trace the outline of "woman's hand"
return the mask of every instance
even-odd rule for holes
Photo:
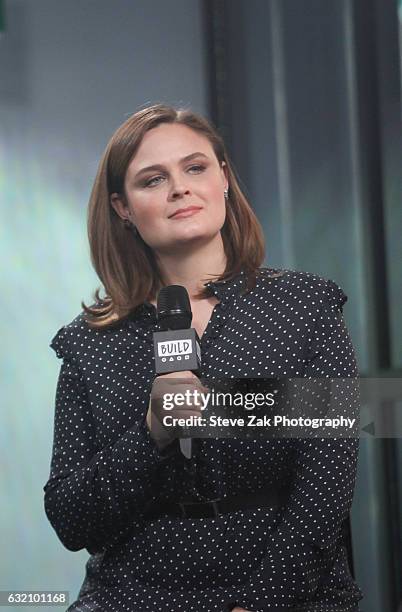
[[[232,612],[250,612],[244,609],[244,608],[236,607],[232,609]]]
[[[160,450],[166,446],[174,439],[178,436],[178,427],[170,426],[168,427],[163,424],[163,417],[169,415],[174,418],[186,418],[192,416],[198,417],[202,416],[201,406],[194,404],[175,405],[174,408],[167,411],[163,406],[163,396],[167,394],[171,395],[197,390],[204,393],[210,390],[204,387],[198,377],[192,371],[181,371],[160,375],[155,378],[152,386],[149,405],[146,420],[147,426],[153,439]]]

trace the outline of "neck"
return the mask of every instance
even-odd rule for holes
[[[183,252],[175,254],[158,253],[158,262],[162,278],[165,286],[170,285],[180,285],[185,287],[189,293],[190,299],[203,289],[203,285],[207,282],[222,275],[226,267],[226,261],[221,234],[219,233],[214,241],[199,246],[184,254]]]

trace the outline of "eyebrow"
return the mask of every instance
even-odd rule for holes
[[[140,175],[144,174],[146,172],[156,170],[163,170],[166,168],[161,164],[156,164],[154,165],[148,166],[143,168],[136,173],[135,178],[136,178]],[[206,159],[210,159],[204,153],[200,152],[196,152],[186,156],[180,160],[179,159],[180,163],[181,163],[185,162],[197,157],[202,157]]]

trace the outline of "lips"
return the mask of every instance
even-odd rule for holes
[[[185,216],[190,215],[195,212],[201,210],[201,207],[190,206],[185,208],[179,209],[168,218],[173,218],[177,216]]]

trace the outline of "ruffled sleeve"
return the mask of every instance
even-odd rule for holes
[[[85,548],[91,553],[100,552],[117,540],[127,536],[141,517],[147,504],[156,501],[158,493],[156,482],[160,462],[168,462],[172,470],[178,469],[176,461],[178,454],[177,445],[172,444],[161,452],[155,444],[145,423],[145,417],[121,436],[118,440],[104,448],[99,447],[91,404],[88,397],[86,382],[73,351],[74,331],[65,326],[56,333],[50,345],[62,362],[57,383],[53,445],[49,479],[43,488],[45,510],[49,520],[63,544],[70,550],[76,551]]]
[[[70,354],[67,336],[66,329],[65,325],[58,330],[58,331],[53,338],[50,344],[50,346],[55,352],[58,358],[61,359],[65,357],[71,358],[71,354]]]
[[[340,288],[333,280],[328,280],[326,284],[326,297],[329,304],[333,307],[337,309],[341,312],[343,311],[343,307],[347,300],[348,299],[342,288]]]

